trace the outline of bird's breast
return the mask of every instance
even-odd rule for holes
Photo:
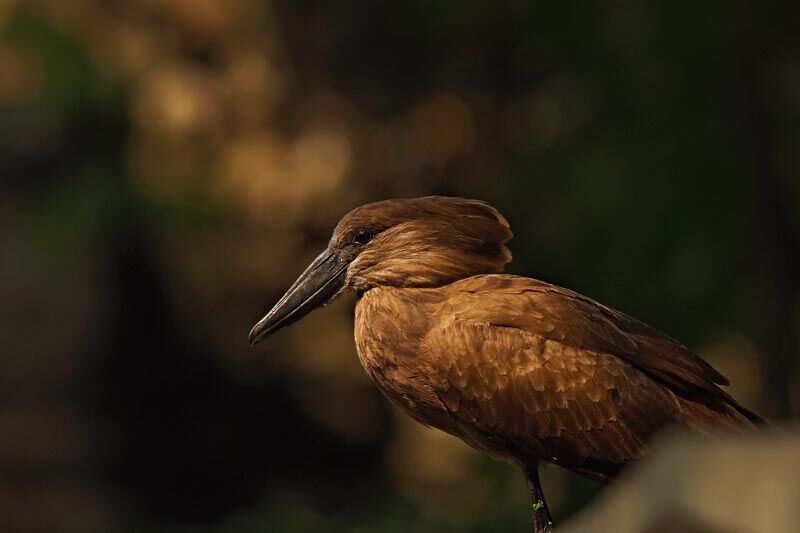
[[[435,365],[428,358],[422,348],[423,340],[430,327],[430,308],[432,295],[430,290],[418,289],[374,288],[364,294],[357,303],[355,317],[355,338],[359,359],[366,372],[376,385],[391,401],[417,420],[427,425],[441,427],[447,418],[447,411],[431,385]]]

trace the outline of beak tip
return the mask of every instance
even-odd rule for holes
[[[257,344],[263,339],[260,331],[257,325],[250,332],[248,336],[248,341],[250,346],[253,347]]]

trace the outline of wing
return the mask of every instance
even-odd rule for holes
[[[604,481],[614,477],[621,466],[644,455],[648,438],[666,426],[678,423],[701,431],[713,425],[740,426],[754,415],[735,402],[716,385],[727,382],[716,370],[674,340],[633,319],[568,290],[526,278],[504,275],[477,276],[454,284],[423,344],[440,366],[435,389],[472,444],[488,450],[513,449],[512,455],[539,457]]]

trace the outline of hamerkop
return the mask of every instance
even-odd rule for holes
[[[665,427],[678,426],[705,433],[718,429],[748,430],[763,420],[718,387],[729,384],[725,377],[679,342],[633,318],[572,291],[534,279],[501,273],[512,257],[506,245],[512,235],[505,217],[483,201],[444,197],[381,201],[356,208],[339,221],[328,245],[249,334],[253,345],[349,290],[356,291],[355,340],[360,361],[373,382],[395,404],[420,423],[452,433],[475,448],[520,465],[531,490],[535,531],[548,531],[552,523],[539,481],[538,466],[550,462],[601,482],[613,481],[625,465],[646,455],[650,438]]]

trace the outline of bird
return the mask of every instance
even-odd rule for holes
[[[552,520],[539,479],[539,466],[551,463],[605,484],[615,481],[624,467],[643,459],[655,434],[676,428],[704,434],[720,431],[747,432],[765,424],[765,420],[720,388],[730,383],[722,374],[679,342],[636,319],[571,290],[534,279],[504,272],[512,257],[507,245],[512,236],[508,221],[496,208],[481,200],[439,196],[378,201],[355,208],[338,221],[326,249],[319,254],[264,317],[250,330],[249,341],[252,346],[348,291],[356,293],[354,336],[358,357],[366,373],[389,401],[420,423],[448,432],[481,451],[521,467],[530,493],[534,531],[541,533],[552,530]]]

